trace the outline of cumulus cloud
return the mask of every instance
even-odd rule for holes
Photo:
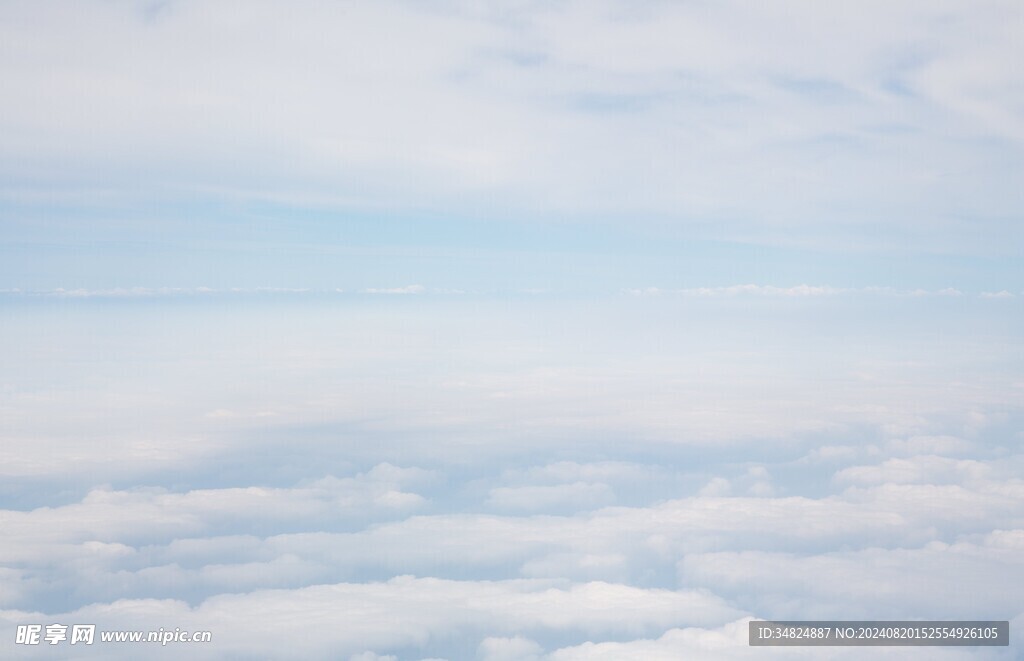
[[[957,486],[910,485],[852,489],[842,498],[700,497],[640,508],[610,508],[586,515],[533,517],[442,515],[419,516],[353,533],[306,532],[277,534],[265,539],[243,536],[177,540],[163,549],[146,549],[149,564],[166,566],[215,565],[228,556],[236,562],[264,562],[274,558],[291,558],[296,566],[328,579],[334,574],[326,568],[337,567],[346,571],[442,573],[453,576],[483,572],[513,576],[570,576],[620,581],[641,580],[647,571],[671,567],[680,557],[721,548],[796,550],[842,545],[860,547],[884,544],[919,545],[935,538],[938,531],[982,532],[1022,525],[1017,511],[1021,496],[1014,481],[997,488],[987,486],[980,493]],[[209,580],[211,571],[193,573],[192,581]],[[139,580],[153,578],[142,573]]]
[[[714,628],[748,614],[807,616],[820,606],[872,615],[868,593],[818,588],[796,575],[804,560],[823,574],[865,586],[902,585],[963,566],[981,596],[996,587],[996,570],[1015,577],[1016,534],[1023,528],[1014,367],[1020,339],[1000,335],[991,305],[975,319],[948,317],[948,299],[875,297],[887,316],[854,323],[820,316],[821,297],[779,296],[765,310],[756,295],[724,301],[681,296],[676,303],[626,297],[565,312],[547,300],[518,301],[515,314],[497,313],[478,301],[443,301],[441,310],[398,309],[388,302],[284,304],[289,313],[213,307],[145,324],[121,307],[117,325],[87,317],[58,343],[21,316],[0,330],[24,351],[4,393],[6,486],[0,559],[5,585],[0,595],[10,623],[66,617],[90,606],[110,608],[109,627],[132,627],[131,615],[159,605],[174,616],[144,621],[194,627],[222,598],[247,614],[279,598],[280,614],[314,596],[346,610],[381,602],[364,616],[383,622],[347,634],[337,654],[453,658],[489,653],[484,639],[530,639],[526,655],[640,648],[693,624]],[[929,598],[885,598],[894,616],[937,614],[955,587],[937,577]],[[414,606],[435,613],[405,633],[388,618]],[[830,312],[860,317],[863,302],[839,296]],[[241,639],[249,626],[226,618],[216,627]],[[301,649],[314,659],[336,649],[325,639]],[[707,612],[709,621],[682,622],[661,616]],[[990,600],[1011,613],[1022,611],[1012,595]],[[250,649],[227,639],[211,655]],[[940,340],[930,344],[936,318],[946,321]],[[733,322],[756,310],[756,329]],[[532,599],[549,605],[527,618],[526,613]],[[296,623],[276,640],[291,640],[303,627]],[[967,327],[985,322],[984,344]],[[763,566],[779,570],[775,584],[762,575]],[[149,376],[127,365],[150,365]],[[391,585],[394,576],[418,577]]]
[[[583,463],[572,461],[560,461],[542,466],[534,466],[525,471],[507,471],[506,477],[530,481],[555,482],[599,481],[597,482],[624,481],[633,482],[651,478],[658,472],[656,467],[636,463],[617,461],[607,461]]]
[[[966,474],[954,460],[921,464],[931,470],[902,485],[894,480],[859,482],[839,494],[820,498],[776,497],[762,487],[769,473],[759,466],[746,471],[737,482],[752,496],[730,496],[721,491],[642,507],[611,507],[569,516],[419,515],[350,532],[324,531],[344,518],[357,522],[393,515],[408,517],[408,507],[423,505],[418,495],[399,491],[401,483],[431,484],[436,478],[421,470],[382,465],[357,478],[326,478],[297,489],[225,489],[172,494],[165,491],[93,492],[79,504],[22,513],[5,512],[6,528],[14,533],[2,547],[4,561],[14,568],[7,603],[42,603],[57,597],[31,577],[39,568],[58,561],[64,565],[56,576],[72,588],[62,593],[58,603],[77,604],[90,596],[157,595],[203,600],[221,591],[285,587],[407,572],[463,578],[486,575],[675,585],[674,566],[729,549],[742,553],[798,554],[840,546],[858,548],[919,547],[939,538],[954,545],[965,535],[1018,530],[1024,523],[1019,514],[1023,492],[1018,480],[969,461]],[[224,533],[233,529],[242,532],[255,526],[266,536]],[[925,477],[954,483],[920,483]],[[557,511],[564,503],[546,502]],[[1004,546],[1015,538],[1001,535]]]
[[[543,486],[501,487],[491,490],[487,500],[488,504],[500,509],[523,510],[527,511],[534,510],[547,511],[557,508],[592,509],[614,501],[614,492],[605,484],[599,483],[574,482],[570,484]]]
[[[814,609],[821,619],[899,619],[902,613],[912,612],[917,617],[937,619],[1000,619],[1020,613],[1020,600],[999,586],[1024,579],[1024,563],[1019,552],[1021,530],[996,531],[975,539],[965,538],[951,543],[933,542],[917,548],[868,548],[863,550],[807,555],[753,551],[690,554],[679,562],[680,579],[687,585],[715,587],[720,593],[733,595],[736,603],[775,619],[789,619]]]
[[[124,491],[107,488],[90,491],[80,502],[28,511],[0,510],[0,522],[11,533],[0,546],[0,561],[14,566],[39,568],[54,563],[63,563],[62,573],[79,586],[65,591],[65,598],[80,599],[87,590],[107,591],[102,582],[119,574],[120,590],[173,589],[175,585],[186,591],[194,584],[237,588],[310,578],[322,572],[295,556],[230,557],[215,553],[198,568],[188,568],[197,548],[179,540],[213,533],[231,543],[225,532],[238,531],[320,528],[345,520],[354,521],[406,514],[425,505],[424,497],[404,490],[402,484],[421,483],[430,473],[383,464],[366,473],[346,478],[324,477],[293,488],[256,487],[205,489],[176,493],[160,488],[142,488]],[[146,545],[170,543],[172,561],[161,561]]]
[[[247,516],[294,520],[327,514],[342,515],[371,507],[415,507],[424,501],[416,494],[399,491],[401,478],[408,473],[418,479],[425,471],[405,471],[386,464],[367,473],[349,478],[326,477],[312,481],[306,485],[287,489],[258,487],[207,489],[173,493],[161,488],[144,488],[131,491],[117,491],[107,488],[92,491],[79,503],[53,508],[43,508],[29,512],[2,511],[5,528],[23,533],[41,529],[65,539],[81,539],[90,537],[123,536],[144,538],[162,531],[167,535],[175,535]]]
[[[542,649],[536,642],[520,636],[510,638],[489,637],[483,640],[479,646],[478,657],[483,661],[540,661]]]
[[[981,482],[992,473],[992,468],[985,463],[973,460],[955,460],[933,455],[920,455],[905,459],[893,458],[875,466],[851,466],[840,471],[834,476],[838,482],[852,484],[890,484],[921,483],[934,484],[953,483],[960,484]]]
[[[624,642],[585,643],[581,645],[557,650],[551,656],[552,661],[571,661],[587,659],[655,659],[659,660],[680,659],[709,659],[749,658],[752,652],[761,658],[767,651],[770,656],[777,651],[773,650],[754,650],[744,649],[747,636],[747,620],[739,620],[715,629],[704,629],[694,628],[669,630],[657,639],[639,640]],[[787,655],[794,650],[785,650]],[[798,654],[806,651],[796,650]]]
[[[547,657],[552,661],[688,661],[692,660],[701,661],[773,659],[821,659],[825,648],[828,659],[854,660],[864,658],[863,648],[849,647],[812,648],[804,647],[751,647],[747,645],[749,617],[712,628],[691,627],[671,629],[658,638],[596,643],[589,642],[556,650]],[[955,648],[872,647],[870,657],[885,659],[1001,659],[1006,657],[999,648],[959,650]]]
[[[257,655],[273,648],[278,658],[325,658],[329,655],[359,654],[371,650],[423,645],[431,639],[469,631],[494,632],[492,636],[480,635],[482,651],[491,654],[528,649],[528,642],[495,642],[495,638],[515,639],[518,632],[565,630],[592,634],[598,632],[634,635],[661,630],[679,623],[707,624],[731,620],[739,613],[705,592],[655,590],[595,582],[566,586],[550,581],[452,581],[404,576],[380,583],[318,585],[294,590],[276,590],[214,596],[193,608],[180,601],[124,601],[86,606],[54,617],[71,621],[95,622],[101,629],[117,627],[155,630],[161,626],[217,631],[217,655]],[[9,623],[33,618],[33,613],[2,611],[3,620]]]
[[[362,653],[352,655],[349,659],[349,661],[397,661],[397,657],[393,655],[379,655],[371,651],[367,651]]]

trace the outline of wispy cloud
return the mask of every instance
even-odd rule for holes
[[[230,199],[275,200],[291,208],[420,210],[513,223],[517,217],[614,218],[617,223],[684,226],[688,235],[769,242],[780,236],[832,246],[852,240],[893,247],[910,235],[922,245],[957,250],[968,244],[998,250],[1002,242],[1020,240],[1014,228],[1022,128],[1015,114],[1019,41],[1010,29],[1021,13],[1016,4],[992,0],[967,12],[908,1],[888,10],[882,27],[871,3],[839,16],[831,6],[754,9],[729,2],[714,6],[586,4],[524,5],[499,10],[389,3],[343,7],[318,0],[305,0],[286,11],[273,2],[251,2],[249,18],[239,25],[230,2],[174,3],[155,15],[124,4],[83,4],[45,11],[22,3],[5,8],[4,41],[12,48],[1,76],[9,100],[1,143],[6,175],[5,200],[37,206],[63,191],[96,190],[106,199],[134,199],[140,189],[165,199],[170,191],[235,190]],[[31,203],[25,191],[45,189],[44,201]],[[256,26],[266,26],[274,38],[265,40]]]
[[[56,289],[38,290],[12,288],[0,290],[0,294],[15,297],[40,297],[73,299],[106,298],[129,299],[135,298],[247,295],[257,294],[290,295],[312,294],[316,295],[356,293],[379,295],[410,295],[425,294],[458,295],[465,294],[471,290],[459,288],[430,288],[418,284],[396,287],[374,287],[352,290],[339,287],[324,289],[289,287],[218,288],[204,287],[133,287]],[[754,296],[800,298],[829,297],[841,295],[880,295],[902,297],[951,297],[974,296],[987,299],[1014,298],[1014,294],[1006,290],[994,292],[984,291],[974,294],[951,287],[935,290],[920,289],[899,289],[891,287],[864,287],[858,288],[803,284],[789,287],[773,285],[742,284],[725,286],[678,288],[654,287],[620,289],[621,293],[641,297],[671,296],[697,298],[712,298]],[[537,296],[556,296],[560,293],[541,289],[527,289],[506,293],[526,293]]]
[[[420,294],[425,292],[426,288],[424,286],[417,284],[402,287],[384,288],[370,288],[362,290],[364,293],[373,294],[396,294],[400,295],[413,294]]]
[[[891,287],[876,287],[844,288],[825,285],[810,285],[804,284],[787,287],[769,285],[743,284],[739,285],[672,289],[668,288],[654,287],[623,289],[624,293],[635,296],[653,296],[712,297],[761,296],[778,297],[824,297],[857,294],[909,297],[933,296],[954,297],[964,296],[964,291],[950,287],[937,290],[916,289],[902,290]],[[983,298],[1004,297],[1013,296],[1009,292],[1003,291],[995,294],[986,291],[977,295]]]

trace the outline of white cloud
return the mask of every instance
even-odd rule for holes
[[[2,290],[0,293],[14,294],[28,298],[40,297],[78,299],[106,298],[115,299],[131,298],[180,297],[267,294],[304,294],[314,292],[308,288],[268,287],[218,289],[204,286],[192,287],[148,287],[136,286],[130,287],[96,288],[83,288],[67,289],[60,287],[50,290]]]
[[[748,642],[748,623],[750,617],[713,628],[674,628],[655,639],[641,639],[622,642],[589,642],[556,650],[547,657],[551,661],[721,661],[771,659],[822,659],[856,660],[864,658],[864,648],[852,647],[749,647]],[[946,648],[872,647],[870,657],[885,659],[928,659],[939,658],[953,660],[1005,658],[1000,649],[971,648],[967,650]]]
[[[0,550],[9,567],[61,566],[55,580],[75,587],[64,595],[72,604],[91,594],[93,599],[148,594],[197,598],[220,592],[282,587],[407,572],[421,574],[522,576],[625,583],[651,580],[681,559],[721,550],[800,554],[808,549],[920,546],[931,540],[1020,528],[1024,523],[1019,514],[1024,490],[1018,482],[986,469],[959,485],[873,483],[821,498],[773,497],[762,467],[756,467],[737,482],[756,497],[695,496],[642,507],[612,507],[573,516],[501,516],[442,514],[420,515],[351,532],[325,532],[323,526],[342,517],[373,516],[376,522],[407,502],[392,502],[397,484],[370,478],[325,479],[292,489],[220,489],[174,494],[159,490],[94,492],[79,504],[20,513],[3,512],[10,535]],[[391,479],[434,480],[422,471],[383,466],[373,471]],[[40,585],[22,578],[13,599],[42,595]],[[923,464],[936,479],[957,468],[956,461]],[[244,530],[256,522],[268,537],[224,533]]]
[[[478,657],[483,661],[540,661],[542,649],[536,642],[520,636],[508,638],[492,637],[484,639],[481,643],[478,650]]]
[[[346,478],[326,477],[292,488],[247,487],[243,488],[199,489],[177,494],[160,488],[127,490],[97,489],[91,491],[78,503],[29,511],[0,510],[0,523],[10,534],[5,543],[0,541],[0,559],[9,562],[32,562],[43,548],[59,557],[75,556],[83,549],[93,556],[109,557],[130,554],[132,549],[119,542],[140,543],[171,540],[179,537],[205,534],[213,530],[224,531],[236,526],[260,522],[264,525],[294,525],[303,521],[316,526],[326,519],[365,516],[370,513],[411,512],[426,502],[419,494],[401,491],[402,482],[423,480],[430,473],[383,464],[368,473]]]
[[[731,490],[731,485],[728,479],[720,477],[713,478],[700,490],[699,495],[706,497],[716,497],[727,496]]]
[[[779,287],[748,284],[725,287],[701,288],[679,290],[680,294],[691,296],[704,296],[725,295],[730,296],[742,294],[753,294],[773,296],[826,296],[841,293],[845,290],[824,286],[812,286],[804,284],[791,287]]]
[[[547,555],[539,555],[523,563],[519,570],[523,576],[533,578],[555,578],[562,577],[577,581],[600,580],[628,582],[637,569],[631,565],[637,561],[624,553],[612,552],[588,552],[582,549],[565,552],[558,552]],[[579,547],[586,547],[584,543]]]
[[[218,646],[205,657],[263,655],[273,649],[275,658],[327,658],[424,645],[430,640],[477,631],[481,638],[515,638],[523,632],[566,632],[641,635],[679,624],[713,624],[733,619],[741,614],[704,592],[652,590],[596,582],[566,587],[552,581],[449,581],[404,576],[381,583],[319,585],[293,590],[274,590],[218,595],[193,608],[180,601],[159,600],[127,601],[92,605],[52,617],[62,620],[96,623],[100,629],[118,628],[153,629],[167,626],[212,631]],[[0,618],[7,623],[28,621],[39,615],[15,611],[1,611]],[[3,640],[0,649],[7,649],[14,641]],[[510,647],[492,643],[481,649]]]
[[[760,238],[799,227],[790,240],[839,243],[827,233],[881,219],[949,248],[958,239],[995,246],[1009,231],[998,218],[1014,194],[1018,170],[992,166],[992,139],[1019,144],[1022,130],[1015,114],[1018,43],[1008,28],[1020,15],[1015,5],[991,0],[966,12],[912,1],[893,7],[867,3],[850,12],[795,3],[759,10],[733,3],[702,5],[596,3],[529,4],[493,9],[388,2],[354,6],[307,0],[284,10],[273,2],[252,2],[242,21],[231,2],[177,2],[154,11],[127,4],[60,5],[43,10],[31,3],[9,4],[2,41],[10,48],[1,80],[10,98],[1,148],[20,176],[60,163],[52,177],[111,195],[132,196],[127,173],[159,192],[169,185],[231,199],[262,199],[333,208],[453,210],[464,216],[576,215],[601,214],[671,219],[705,235]],[[937,216],[951,227],[942,236],[930,231]],[[955,160],[965,165],[954,174],[937,165]],[[746,181],[745,196],[735,196],[735,181]],[[973,218],[970,228],[957,225],[960,215]],[[108,173],[102,186],[94,184],[96,171]]]
[[[493,306],[416,314],[362,304],[360,324],[353,324],[349,304],[293,315],[259,314],[242,305],[227,320],[218,305],[147,319],[141,307],[119,312],[139,321],[109,326],[99,317],[82,315],[77,333],[64,333],[56,344],[43,326],[17,318],[3,330],[9,344],[22,348],[11,360],[9,388],[5,392],[5,440],[0,446],[0,472],[10,477],[90,482],[82,490],[103,482],[129,484],[154,470],[174,470],[189,475],[259,460],[264,451],[253,452],[253,437],[267,450],[279,433],[297,441],[284,464],[298,460],[327,473],[353,469],[354,455],[333,444],[320,451],[307,438],[312,423],[339,430],[339,439],[363,435],[389,439],[381,456],[365,456],[358,464],[496,457],[512,446],[538,453],[544,463],[596,464],[590,468],[554,467],[546,475],[508,475],[492,487],[548,486],[566,482],[604,483],[626,502],[637,502],[622,483],[668,482],[670,471],[629,476],[625,466],[596,468],[602,460],[630,464],[628,452],[674,446],[714,448],[828,434],[850,446],[852,430],[882,430],[885,439],[950,434],[974,439],[1020,405],[1013,371],[990,369],[995,364],[1011,365],[1016,349],[1013,339],[995,336],[981,344],[965,331],[934,335],[932,313],[949,314],[941,300],[928,301],[928,312],[890,338],[874,322],[837,328],[801,297],[785,298],[795,309],[759,310],[757,326],[732,323],[733,311],[694,299],[664,306],[622,296],[603,306],[580,305],[570,316],[559,312],[555,301],[521,302],[538,323],[525,323]],[[610,444],[602,455],[547,455],[554,437],[568,448],[579,439]],[[125,370],[123,360],[155,365],[152,370]],[[612,438],[629,439],[627,454],[616,454]],[[373,444],[355,444],[355,455],[372,454]],[[836,337],[857,337],[837,350]],[[430,443],[404,442],[414,436],[432,438]]]
[[[876,466],[854,466],[842,469],[833,478],[841,484],[905,484],[909,483],[940,484],[946,483],[965,484],[976,484],[983,481],[991,475],[993,469],[985,463],[973,460],[957,460],[931,455],[918,455],[906,459],[896,458],[889,459]]]
[[[668,290],[655,287],[649,287],[645,289],[626,289],[626,293],[639,296],[656,296],[664,294],[670,294],[689,297],[731,297],[745,295],[791,297],[830,296],[857,290],[836,288],[827,286],[814,286],[803,284],[790,287],[781,287],[770,285],[742,284],[738,285],[715,287],[704,287]]]
[[[371,288],[363,290],[364,293],[373,294],[419,294],[426,291],[425,287],[421,285],[416,284],[402,287],[386,288]]]
[[[534,466],[525,471],[506,471],[506,477],[510,479],[521,479],[531,482],[609,482],[625,480],[633,482],[649,479],[658,471],[652,466],[620,461],[607,461],[584,463],[572,461],[561,461],[541,466]]]
[[[3,277],[53,277],[44,284],[4,283],[3,376],[0,380],[0,616],[4,632],[23,622],[94,622],[108,629],[209,628],[216,641],[195,658],[338,658],[625,659],[817,658],[817,651],[748,649],[746,615],[1012,617],[1024,608],[1011,586],[1024,583],[1024,482],[1020,479],[1021,345],[1010,304],[1020,293],[1002,261],[905,259],[909,254],[1012,255],[1019,244],[1022,48],[1019,2],[988,0],[961,7],[916,0],[897,3],[675,3],[604,0],[551,3],[269,2],[35,2],[15,0],[0,6],[2,112],[0,116],[1,242],[20,256]],[[161,287],[161,276],[139,278],[157,251],[214,287]],[[596,301],[565,295],[551,264],[592,288],[657,283]],[[512,296],[441,296],[491,287],[492,272]],[[763,243],[794,248],[792,264],[759,254]],[[307,290],[301,258],[330,274]],[[692,264],[675,252],[683,243],[710,251]],[[559,223],[599,224],[591,240]],[[727,260],[743,251],[751,263],[734,272]],[[0,636],[0,657],[23,652]],[[135,657],[132,648],[95,651]]]
[[[398,657],[391,655],[379,655],[371,651],[367,651],[362,653],[352,655],[349,659],[349,661],[398,661]]]
[[[876,545],[921,545],[949,531],[982,532],[1024,526],[1018,513],[1022,496],[1019,485],[1008,481],[1001,486],[983,485],[978,492],[958,486],[892,485],[850,490],[841,497],[832,496],[820,499],[763,497],[697,497],[641,508],[609,508],[586,515],[567,517],[500,517],[476,515],[441,515],[419,516],[354,533],[286,533],[260,540],[246,537],[176,541],[155,557],[164,563],[216,563],[220,557],[263,559],[293,555],[314,568],[343,567],[348,571],[414,571],[418,573],[495,570],[514,575],[631,581],[643,576],[646,571],[674,564],[680,557],[721,548],[790,551],[837,546],[860,548]]]
[[[964,295],[962,291],[949,287],[937,290],[917,289],[905,290],[889,287],[874,286],[855,288],[847,287],[843,288],[826,285],[810,285],[804,284],[787,287],[757,284],[740,284],[738,285],[673,289],[657,287],[635,288],[622,289],[623,293],[640,297],[674,296],[698,298],[728,298],[746,296],[782,297],[786,298],[827,297],[842,295],[905,297],[960,297]],[[1008,298],[1014,295],[1004,290],[999,292],[982,292],[978,295],[982,298]]]
[[[917,618],[948,619],[997,619],[1022,612],[1024,604],[1020,596],[1001,587],[1024,580],[1024,561],[1020,552],[1020,530],[995,532],[977,539],[966,538],[952,543],[933,542],[917,548],[875,548],[810,555],[754,551],[689,554],[678,563],[683,584],[714,587],[718,593],[732,596],[733,602],[775,619],[799,618],[813,609],[821,619],[899,619],[908,613]]]
[[[915,436],[907,438],[891,440],[887,445],[888,452],[902,456],[924,455],[924,454],[945,456],[950,455],[957,456],[969,453],[977,449],[976,444],[954,436]]]
[[[624,642],[587,643],[577,646],[560,649],[550,655],[551,661],[590,661],[642,659],[656,661],[690,659],[709,660],[774,656],[779,654],[775,650],[747,648],[747,619],[732,622],[716,629],[705,629],[693,628],[668,630],[658,639],[639,640]],[[803,650],[796,650],[797,655],[807,652]],[[794,650],[784,650],[788,654]]]
[[[600,483],[572,482],[574,483],[549,486],[498,487],[490,490],[486,504],[500,509],[528,511],[544,511],[556,508],[591,509],[611,503],[615,500],[614,493],[608,485]]]

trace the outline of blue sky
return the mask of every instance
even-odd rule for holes
[[[4,658],[138,658],[137,646],[17,646],[19,624],[97,624],[101,630],[209,629],[214,642],[188,650],[196,659],[339,658],[351,661],[795,658],[786,651],[746,647],[748,619],[1011,619],[1012,648],[879,649],[879,658],[1008,659],[1019,656],[1024,600],[1006,586],[1024,583],[1022,220],[1024,209],[1024,13],[1018,2],[707,3],[697,2],[245,2],[112,2],[4,2],[0,9],[0,530],[0,649]],[[834,659],[857,659],[856,649],[834,648]],[[174,645],[145,655],[178,659]]]

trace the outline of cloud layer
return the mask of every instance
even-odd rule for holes
[[[1016,618],[1024,606],[1005,585],[1024,579],[1018,338],[1011,310],[984,300],[945,296],[740,296],[610,297],[594,302],[532,298],[498,304],[471,297],[428,297],[409,308],[407,297],[247,298],[226,309],[195,297],[117,300],[28,299],[3,334],[23,349],[4,396],[7,453],[0,602],[5,631],[25,623],[95,623],[103,630],[209,629],[215,640],[197,658],[254,657],[271,650],[283,658],[590,658],[747,658],[742,633],[747,618]],[[93,652],[109,658],[123,652],[108,645]],[[54,314],[73,321],[54,332]]]
[[[818,651],[749,649],[745,630],[750,619],[1009,619],[1010,649],[876,649],[879,658],[1004,659],[1019,657],[1024,618],[1024,550],[1021,211],[1024,207],[1021,5],[1015,1],[822,3],[517,2],[264,0],[9,1],[0,6],[0,641],[2,658],[350,659],[355,661],[818,658]],[[100,631],[211,631],[208,644],[18,645],[19,625],[95,624]],[[829,658],[859,659],[856,650],[832,649]]]

